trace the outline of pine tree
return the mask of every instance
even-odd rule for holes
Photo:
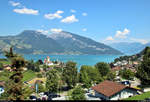
[[[144,54],[143,60],[140,66],[138,67],[137,72],[136,74],[139,79],[141,80],[141,84],[144,85],[149,85],[150,83],[150,47],[146,47],[144,51],[143,50]]]
[[[23,85],[22,80],[23,76],[22,73],[23,69],[22,69],[25,65],[26,62],[25,62],[24,58],[18,55],[13,53],[12,48],[10,48],[10,52],[6,53],[9,55],[7,57],[11,59],[11,67],[13,70],[13,74],[10,76],[9,81],[7,86],[7,90],[6,91],[9,96],[7,97],[9,101],[10,100],[23,100],[24,98],[22,91],[23,93],[23,87],[22,89]]]

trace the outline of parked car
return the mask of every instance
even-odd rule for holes
[[[32,100],[36,100],[39,99],[35,96],[31,95],[29,98]]]
[[[145,100],[150,101],[150,96],[149,98],[145,98]]]
[[[37,100],[42,100],[39,98],[37,98]]]
[[[58,95],[55,93],[51,93],[47,96],[53,98],[60,97],[60,95]]]
[[[48,96],[48,98],[52,98],[61,97],[61,96],[55,93],[48,92],[44,92],[44,95]]]
[[[50,98],[49,96],[47,100],[52,100],[51,96]]]

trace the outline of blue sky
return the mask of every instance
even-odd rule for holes
[[[144,44],[150,41],[150,0],[0,0],[0,11],[1,15],[0,16],[0,36],[10,35],[14,35],[18,34],[24,30],[37,30],[43,32],[47,34],[51,34],[52,32],[67,31],[84,36],[89,37],[99,42],[109,43],[116,42],[123,42],[121,41],[130,42],[140,42]]]

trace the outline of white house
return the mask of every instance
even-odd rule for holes
[[[49,66],[51,65],[55,65],[50,61],[50,57],[48,55],[47,57],[44,61],[45,64]]]
[[[138,94],[137,91],[138,90],[124,85],[117,82],[115,82],[106,80],[97,85],[92,87],[92,89],[94,92],[94,96],[98,97],[104,100],[119,100],[125,98],[129,98],[127,97],[133,96]]]

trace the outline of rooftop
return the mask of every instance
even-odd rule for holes
[[[116,82],[106,80],[97,85],[92,87],[93,90],[97,91],[97,92],[102,94],[108,97],[109,97],[117,93],[118,92],[119,92],[127,87],[127,86],[121,84]]]

